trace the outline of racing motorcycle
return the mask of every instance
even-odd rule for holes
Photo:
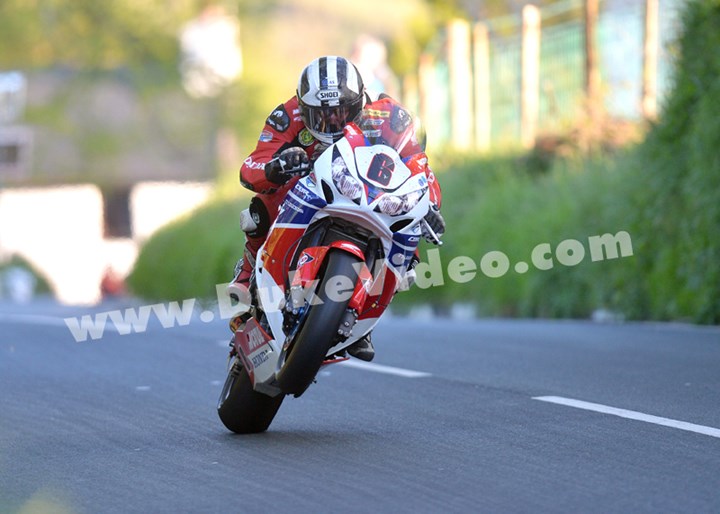
[[[251,300],[245,324],[233,336],[228,374],[218,402],[218,415],[228,429],[237,433],[255,433],[267,430],[286,396],[300,397],[314,380],[321,367],[348,359],[345,349],[373,330],[399,288],[407,287],[408,270],[422,236],[436,244],[442,243],[424,218],[431,207],[428,179],[422,169],[426,158],[417,142],[415,121],[403,110],[404,119],[396,120],[397,110],[364,110],[359,121],[345,126],[343,138],[326,149],[287,195],[256,261],[250,288]],[[408,155],[408,148],[417,150],[414,155]]]

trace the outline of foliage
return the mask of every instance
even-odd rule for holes
[[[128,285],[134,293],[144,298],[154,300],[166,300],[190,298],[216,298],[215,285],[229,282],[232,278],[232,272],[237,259],[241,256],[244,242],[238,225],[240,202],[236,199],[218,199],[183,219],[177,221],[159,231],[145,244],[132,272],[128,279]]]
[[[433,39],[437,37],[447,22],[454,18],[465,18],[469,16],[460,4],[458,0],[424,0],[428,11],[420,11],[408,21],[409,31],[397,31],[389,41],[388,50],[388,62],[392,69],[400,76],[411,73],[418,68],[421,53],[426,49]]]
[[[49,283],[47,278],[34,266],[22,256],[14,254],[8,259],[0,260],[0,296],[9,292],[2,290],[9,285],[6,282],[10,273],[14,270],[19,269],[23,270],[32,276],[33,283],[32,292],[35,294],[52,294],[52,288]]]
[[[613,284],[604,276],[610,271],[627,265],[627,260],[600,262],[591,262],[589,255],[575,267],[562,266],[555,258],[552,269],[543,271],[533,267],[531,257],[534,248],[541,243],[549,244],[553,252],[562,241],[572,239],[579,241],[589,254],[589,237],[626,229],[622,217],[621,200],[596,193],[615,188],[622,180],[622,173],[616,169],[606,169],[611,164],[602,160],[584,163],[585,170],[578,170],[578,161],[559,161],[550,175],[539,175],[528,165],[529,161],[521,156],[508,155],[504,157],[473,159],[451,165],[451,170],[440,176],[445,199],[453,198],[443,208],[449,226],[441,252],[445,272],[453,259],[462,256],[470,256],[478,267],[476,277],[468,283],[455,283],[447,278],[444,287],[424,290],[416,289],[397,298],[402,303],[428,302],[440,307],[455,301],[475,303],[483,315],[561,317],[586,317],[599,307],[614,306]],[[501,252],[509,258],[510,268],[503,276],[492,278],[484,274],[483,261],[492,252]],[[524,273],[514,271],[514,265],[520,262],[528,263],[530,269]]]
[[[717,151],[717,143],[720,139],[720,104],[716,101],[720,94],[720,55],[706,50],[720,46],[720,4],[711,0],[691,2],[684,13],[683,24],[684,29],[679,42],[681,55],[677,65],[674,88],[665,108],[663,116],[640,149],[637,164],[637,192],[633,200],[641,213],[638,222],[648,224],[638,242],[645,258],[643,265],[648,281],[641,303],[647,311],[666,318],[691,317],[701,322],[720,323],[720,187],[720,162]]]
[[[177,51],[176,32],[183,20],[189,18],[194,9],[193,0],[176,0],[172,2],[146,2],[128,1],[97,2],[90,0],[5,0],[0,8],[0,31],[3,35],[3,47],[0,51],[0,67],[34,68],[60,65],[74,68],[105,69],[148,63],[164,63],[174,66]]]

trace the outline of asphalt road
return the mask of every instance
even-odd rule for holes
[[[486,320],[475,321],[386,319],[374,333],[379,367],[329,366],[301,399],[287,398],[268,433],[241,437],[225,431],[214,410],[224,376],[227,330],[223,321],[202,322],[197,315],[188,326],[165,329],[153,321],[146,332],[123,335],[108,328],[102,338],[77,343],[61,318],[93,312],[41,304],[19,307],[0,303],[0,512],[77,512],[81,513],[372,512],[720,512],[720,329],[664,324],[603,325],[584,322]]]

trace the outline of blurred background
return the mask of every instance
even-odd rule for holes
[[[716,241],[720,221],[715,194],[718,170],[703,142],[712,132],[693,128],[695,109],[714,88],[718,57],[709,52],[688,54],[687,49],[714,42],[718,12],[711,1],[655,0],[548,0],[529,4],[515,0],[422,0],[368,1],[272,0],[216,1],[178,0],[4,0],[0,14],[0,295],[24,302],[36,294],[51,294],[63,303],[94,304],[107,297],[131,295],[149,299],[212,298],[216,284],[227,281],[244,242],[236,219],[251,197],[238,183],[237,171],[253,148],[269,111],[293,95],[301,69],[316,56],[331,54],[347,56],[359,67],[368,86],[398,98],[421,118],[428,133],[428,153],[445,191],[448,231],[443,256],[469,255],[477,261],[488,251],[500,250],[521,261],[538,244],[626,230],[633,236],[634,258],[491,279],[479,276],[470,284],[447,283],[440,291],[414,291],[397,299],[400,309],[426,303],[442,313],[461,303],[479,315],[586,317],[604,311],[614,319],[678,319],[715,323],[720,322],[720,250]],[[688,237],[685,226],[692,226],[697,240]]]

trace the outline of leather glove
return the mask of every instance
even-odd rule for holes
[[[425,217],[425,220],[431,229],[439,239],[445,233],[446,223],[438,207],[434,205],[432,205]],[[424,230],[423,233],[424,237],[430,242],[436,243],[435,239],[428,231]]]
[[[297,147],[291,147],[282,151],[272,160],[265,165],[265,174],[268,181],[280,185],[284,184],[294,176],[306,172],[311,168],[308,156],[304,149]]]

